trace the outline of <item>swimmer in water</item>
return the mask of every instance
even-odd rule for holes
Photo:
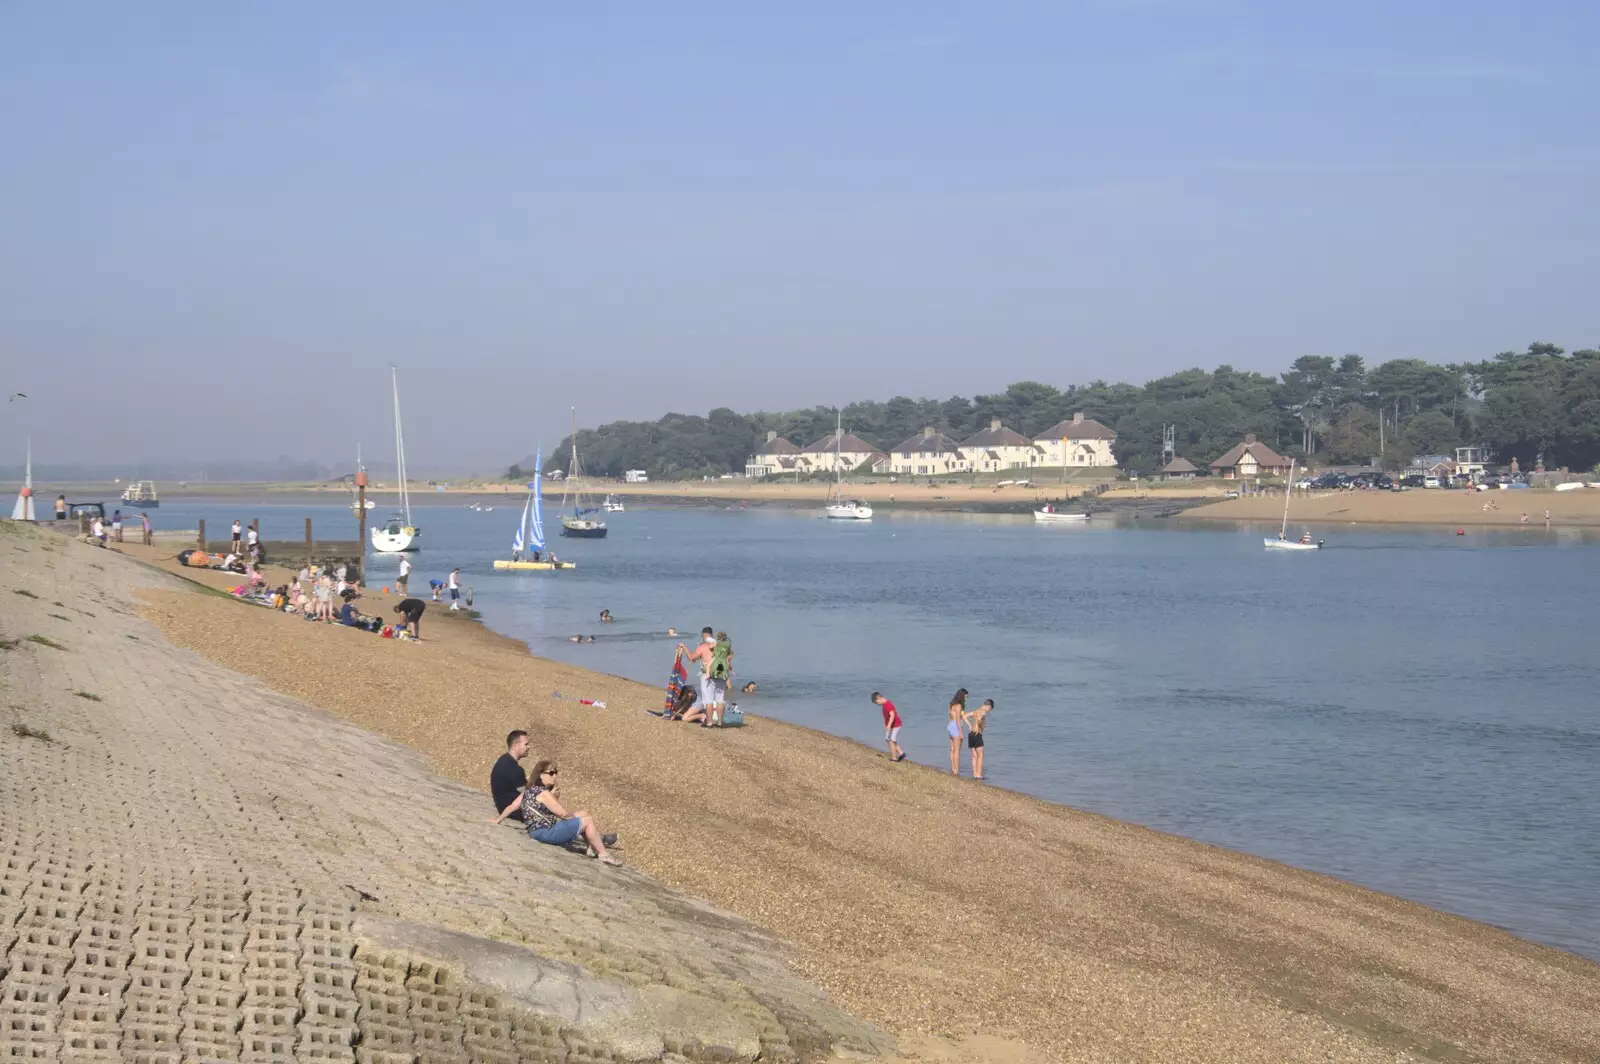
[[[757,685],[753,680],[743,685],[741,689],[742,693],[749,694],[754,694],[757,690]]]
[[[673,627],[669,627],[667,633],[669,637],[676,637],[678,634],[677,630]]]
[[[599,618],[602,623],[611,623],[613,619],[609,609],[603,609],[600,614]]]

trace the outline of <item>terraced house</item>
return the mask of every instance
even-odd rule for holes
[[[970,465],[960,445],[952,439],[930,427],[925,427],[920,434],[910,437],[891,449],[889,471],[895,474],[916,476],[921,475],[935,476],[969,471]]]
[[[1114,430],[1091,418],[1086,418],[1082,412],[1076,412],[1070,419],[1062,421],[1037,435],[1033,442],[1043,449],[1042,465],[1054,467],[1116,467],[1117,461],[1112,447],[1117,435]]]
[[[833,473],[837,467],[845,472],[850,472],[870,463],[877,472],[877,465],[887,465],[887,457],[870,443],[848,432],[841,430],[822,437],[804,448],[796,458],[796,467],[802,473]]]
[[[752,455],[747,459],[745,473],[746,477],[763,477],[785,472],[794,472],[801,449],[791,441],[778,435],[776,431],[768,431],[765,443]]]
[[[1014,469],[1034,468],[1043,464],[1044,449],[1015,431],[1005,427],[1000,419],[993,419],[988,429],[978,432],[959,445],[971,471],[982,473]]]

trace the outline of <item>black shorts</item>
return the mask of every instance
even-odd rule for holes
[[[982,733],[973,731],[968,733],[967,742],[970,749],[981,749],[984,745],[984,737]]]

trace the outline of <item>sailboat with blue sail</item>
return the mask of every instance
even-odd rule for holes
[[[576,568],[574,563],[560,560],[546,550],[542,514],[541,484],[542,448],[536,456],[534,479],[528,483],[529,493],[512,543],[512,559],[496,559],[492,566],[497,570],[547,570]]]

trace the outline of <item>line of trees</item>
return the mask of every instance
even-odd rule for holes
[[[1078,411],[1115,429],[1117,462],[1125,470],[1152,472],[1160,465],[1163,425],[1176,425],[1176,453],[1203,467],[1250,433],[1282,453],[1318,465],[1362,463],[1378,457],[1386,468],[1397,469],[1419,454],[1450,454],[1457,445],[1484,445],[1503,464],[1515,457],[1524,469],[1543,459],[1548,468],[1590,469],[1600,462],[1600,349],[1566,351],[1552,344],[1537,343],[1484,361],[1439,365],[1416,359],[1391,360],[1369,370],[1360,355],[1301,357],[1277,377],[1221,366],[1213,370],[1190,369],[1138,385],[1097,381],[1061,389],[1034,381],[1018,382],[995,394],[941,400],[904,398],[852,403],[841,410],[846,430],[886,450],[930,425],[959,441],[998,419],[1029,438]],[[627,469],[646,469],[654,479],[689,478],[740,471],[771,430],[803,447],[833,431],[837,411],[826,406],[800,410],[743,414],[721,407],[704,416],[669,413],[655,422],[615,422],[578,433],[585,472],[618,477]],[[565,469],[570,459],[570,436],[551,456],[545,470]],[[520,480],[531,457],[507,473]]]

